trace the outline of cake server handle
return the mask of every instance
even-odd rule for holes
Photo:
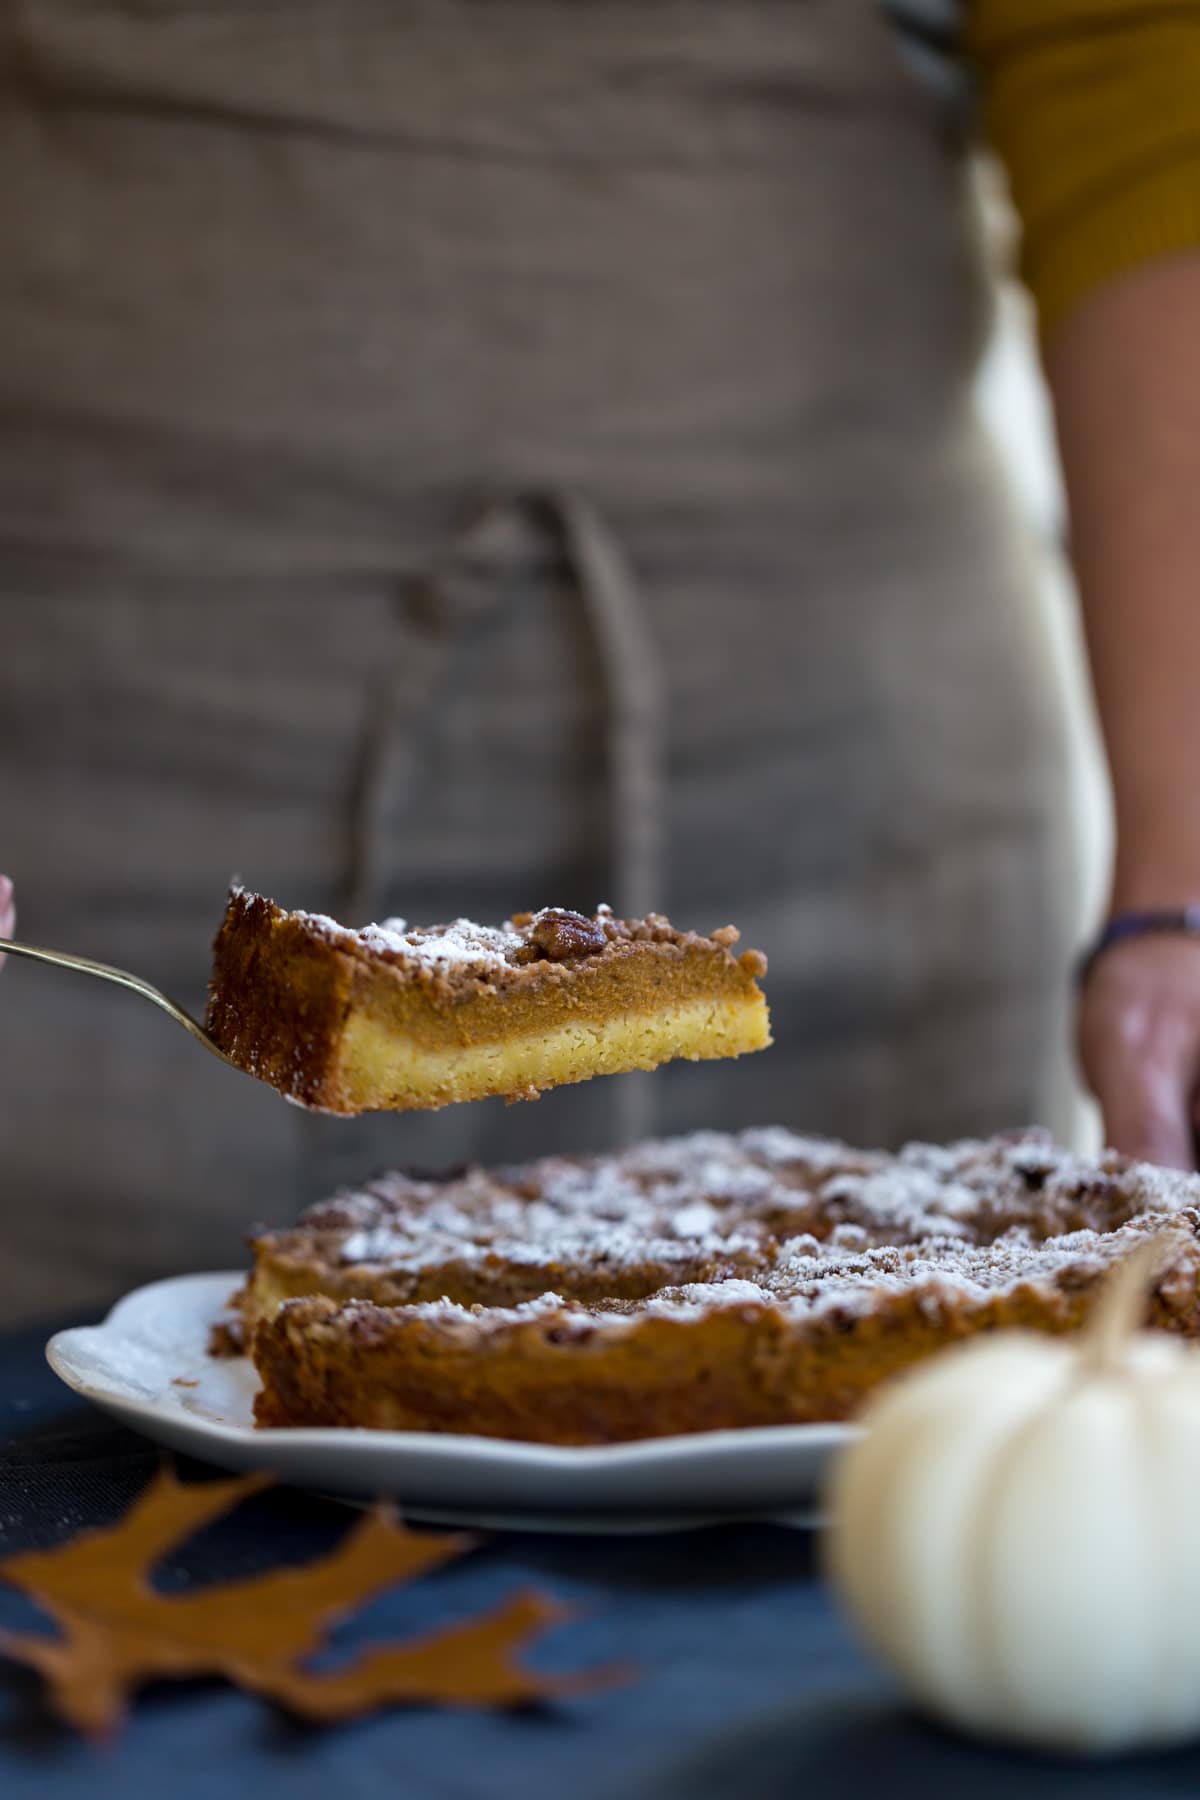
[[[3,939],[0,943],[0,955],[22,957],[91,975],[131,990],[159,1007],[206,1049],[230,1067],[239,1068],[211,1038],[200,1023],[183,1008],[146,980],[130,972],[74,955]]]

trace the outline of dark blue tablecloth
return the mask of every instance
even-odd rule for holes
[[[527,1800],[809,1800],[822,1796],[922,1796],[924,1800],[1149,1799],[1200,1795],[1200,1751],[1099,1767],[1060,1764],[980,1748],[941,1734],[915,1718],[855,1646],[816,1571],[811,1535],[779,1528],[746,1527],[637,1538],[502,1536],[450,1570],[379,1599],[334,1641],[340,1647],[420,1629],[486,1607],[525,1584],[541,1585],[580,1610],[544,1640],[534,1659],[551,1668],[632,1659],[640,1672],[631,1684],[536,1713],[507,1714],[407,1710],[322,1732],[299,1728],[261,1704],[216,1683],[158,1688],[140,1702],[122,1739],[100,1750],[77,1740],[48,1718],[32,1675],[0,1663],[0,1797],[4,1800],[142,1800],[142,1796],[322,1800],[458,1800],[511,1795]],[[0,1551],[53,1543],[79,1527],[113,1518],[149,1477],[158,1453],[72,1399],[43,1365],[40,1333],[0,1341]],[[163,1579],[176,1584],[311,1556],[347,1527],[343,1508],[276,1490],[205,1533],[166,1567]],[[0,1627],[37,1629],[40,1616],[19,1594],[0,1585]]]

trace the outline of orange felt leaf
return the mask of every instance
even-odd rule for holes
[[[61,1628],[56,1638],[0,1633],[0,1653],[40,1671],[61,1717],[94,1737],[112,1734],[122,1722],[131,1696],[150,1680],[219,1675],[314,1722],[336,1722],[389,1704],[508,1705],[525,1703],[612,1679],[609,1672],[579,1677],[541,1676],[521,1668],[515,1657],[530,1636],[563,1616],[555,1604],[536,1594],[520,1595],[490,1613],[395,1646],[373,1648],[344,1666],[313,1672],[302,1663],[322,1647],[331,1626],[383,1589],[420,1575],[471,1550],[477,1541],[468,1535],[408,1532],[381,1508],[363,1517],[328,1556],[311,1563],[174,1595],[155,1592],[146,1575],[163,1554],[270,1482],[261,1476],[185,1486],[165,1467],[121,1521],[48,1550],[18,1554],[0,1562],[0,1577],[35,1598]]]

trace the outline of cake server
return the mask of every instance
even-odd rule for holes
[[[0,956],[11,955],[62,967],[99,978],[131,990],[160,1008],[212,1054],[231,1067],[244,1070],[221,1050],[199,1022],[182,1007],[146,980],[130,972],[74,955],[0,938]]]

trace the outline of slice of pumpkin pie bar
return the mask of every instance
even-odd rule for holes
[[[606,1074],[652,1069],[669,1060],[725,1058],[764,1048],[771,1042],[765,997],[758,983],[767,962],[758,951],[734,952],[740,934],[731,925],[706,936],[677,930],[661,914],[623,920],[601,905],[592,917],[557,907],[518,915],[498,929],[463,920],[416,929],[398,918],[354,931],[318,914],[285,911],[267,898],[234,888],[215,943],[205,1028],[236,1064],[304,1105],[335,1113],[431,1109],[493,1095],[533,1099],[543,1089]]]

